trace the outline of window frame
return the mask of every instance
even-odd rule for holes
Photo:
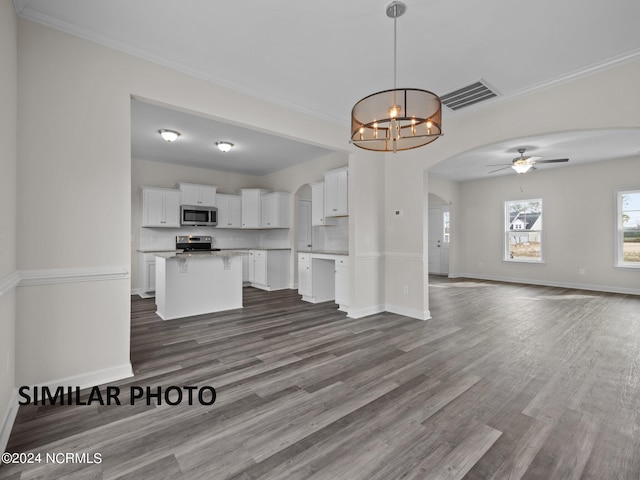
[[[532,199],[512,200],[508,200],[504,201],[503,250],[503,261],[513,263],[544,264],[544,228],[542,224],[544,215],[543,198],[530,198]],[[510,215],[510,206],[513,204],[528,204],[530,203],[539,203],[540,207],[540,228],[536,229],[516,228],[510,229],[511,222]],[[540,253],[539,257],[533,259],[515,258],[511,258],[510,240],[511,236],[514,232],[521,233],[533,234],[537,233],[539,237]]]
[[[615,224],[616,232],[615,230],[616,244],[616,259],[615,266],[621,268],[640,269],[640,261],[632,263],[624,261],[624,232],[629,231],[637,231],[637,229],[629,228],[625,228],[623,225],[623,210],[622,199],[624,195],[633,194],[640,195],[640,189],[634,190],[620,190],[616,192],[616,220]]]

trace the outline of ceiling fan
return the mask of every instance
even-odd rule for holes
[[[524,154],[526,150],[525,148],[518,148],[517,150],[520,156],[513,159],[511,164],[500,164],[486,165],[489,166],[499,166],[503,167],[489,172],[490,173],[494,173],[509,168],[513,168],[518,174],[523,174],[536,169],[534,165],[545,163],[557,163],[568,162],[569,158],[559,159],[554,159],[544,160],[539,157],[525,157]]]

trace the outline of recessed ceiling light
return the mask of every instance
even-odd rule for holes
[[[223,152],[227,152],[231,150],[231,149],[234,145],[232,143],[223,141],[220,141],[215,143],[219,150]]]
[[[160,129],[159,132],[163,139],[170,143],[175,141],[180,135],[180,133],[176,131],[164,129]]]

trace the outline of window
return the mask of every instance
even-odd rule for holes
[[[529,262],[542,262],[542,199],[532,199],[530,200],[509,201],[505,202],[505,228],[504,261]]]
[[[618,226],[617,230],[618,260],[618,266],[640,267],[640,190],[634,191],[626,191],[618,192]]]

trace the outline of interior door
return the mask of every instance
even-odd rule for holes
[[[429,273],[440,274],[441,264],[442,239],[440,233],[442,229],[442,219],[440,213],[440,207],[429,207],[428,226],[428,269]]]
[[[450,212],[448,206],[429,207],[428,236],[428,267],[429,273],[444,275],[449,274],[449,256],[450,234]]]
[[[311,250],[312,246],[312,204],[310,200],[298,200],[296,237],[297,235],[297,250],[302,252]]]

